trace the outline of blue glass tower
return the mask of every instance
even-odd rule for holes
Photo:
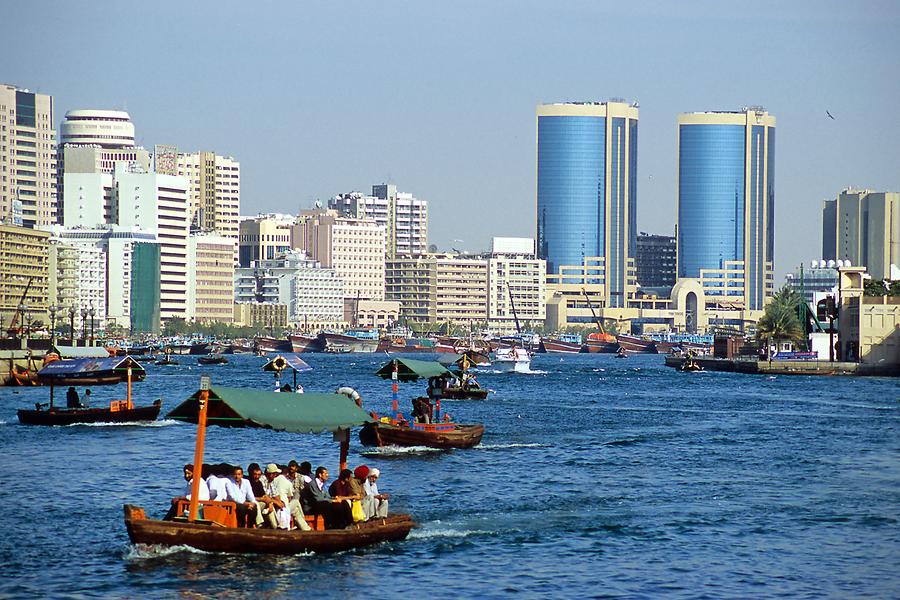
[[[540,105],[537,110],[537,233],[539,257],[547,260],[547,273],[560,273],[561,266],[582,266],[586,260],[599,264],[596,275],[583,283],[603,283],[605,306],[624,306],[628,288],[634,285],[634,251],[636,243],[636,195],[638,110],[636,106],[618,102],[603,103],[573,103]]]
[[[683,113],[678,119],[678,146],[679,150],[677,243],[678,247],[678,277],[701,278],[705,294],[712,300],[736,304],[752,310],[761,310],[773,287],[774,223],[774,169],[775,119],[762,109],[753,108],[738,112]]]

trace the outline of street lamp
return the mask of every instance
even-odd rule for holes
[[[96,313],[96,309],[93,306],[92,300],[90,303],[90,307],[88,312],[90,316],[91,324],[91,345],[94,346],[94,317]]]
[[[55,330],[56,316],[57,312],[62,308],[55,304],[52,304],[48,309],[50,314],[51,322],[51,343],[55,345],[56,343],[56,328]]]
[[[68,312],[70,320],[70,343],[72,346],[76,346],[74,335],[74,324],[76,312],[76,308],[74,304],[69,307]]]
[[[25,330],[24,329],[25,314],[27,310],[27,306],[23,303],[19,303],[17,307],[19,318],[19,333]]]
[[[82,308],[80,312],[82,323],[82,340],[86,341],[87,339],[86,323],[88,312],[87,308]]]

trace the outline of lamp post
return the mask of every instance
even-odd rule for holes
[[[17,307],[19,318],[18,324],[19,332],[20,336],[23,331],[24,333],[24,324],[27,308],[27,306],[23,303],[19,303]]]
[[[74,332],[74,322],[75,320],[76,308],[74,304],[69,307],[68,312],[70,320],[70,342],[72,346],[77,345],[75,341]]]
[[[97,310],[93,306],[93,304],[91,300],[89,311],[88,312],[90,316],[91,326],[91,338],[90,336],[91,346],[95,345],[94,344],[94,329],[95,325],[94,318]]]
[[[82,323],[82,340],[85,341],[87,340],[87,335],[86,324],[88,312],[87,308],[81,308],[80,312]]]
[[[56,343],[56,331],[55,327],[56,319],[56,315],[60,308],[57,304],[51,304],[48,310],[50,314],[51,324],[51,342],[54,346]]]

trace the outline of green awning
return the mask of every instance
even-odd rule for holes
[[[209,390],[210,402],[207,411],[207,424],[234,427],[259,427],[298,433],[319,433],[326,430],[332,432],[373,421],[370,415],[360,408],[347,396],[337,394],[276,392],[216,386]],[[167,418],[197,423],[199,390],[168,414]]]
[[[392,359],[377,371],[376,374],[384,379],[391,379],[395,361],[397,363],[398,373],[398,380],[405,382],[416,381],[420,378],[429,378],[439,376],[453,376],[443,365],[436,361],[426,361],[411,359]]]

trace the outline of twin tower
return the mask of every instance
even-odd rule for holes
[[[634,260],[637,235],[637,191],[638,106],[624,101],[544,104],[537,107],[537,232],[539,256],[547,261],[548,275],[575,269],[585,273],[584,285],[596,285],[601,306],[624,308],[637,289]],[[677,251],[677,276],[700,279],[707,301],[759,311],[773,289],[775,119],[762,108],[752,107],[740,111],[688,113],[678,116]]]

